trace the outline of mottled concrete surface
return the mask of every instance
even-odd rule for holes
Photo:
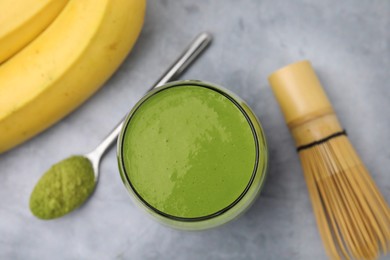
[[[293,143],[267,82],[267,76],[277,68],[301,59],[311,59],[344,126],[348,129],[350,138],[369,169],[386,199],[390,201],[390,143],[389,139],[390,89],[390,2],[385,0],[335,0],[313,1],[252,0],[234,1],[149,0],[145,26],[136,47],[123,65],[102,90],[76,111],[56,125],[37,137],[14,150],[0,156],[0,259],[273,259],[277,260],[310,259],[326,259],[316,226],[301,169]],[[119,177],[114,149],[110,151],[102,163],[100,183],[92,199],[79,210],[61,219],[45,222],[35,219],[28,210],[29,194],[42,173],[53,163],[74,153],[82,153],[91,150],[135,103],[175,58],[195,34],[203,30],[211,31],[216,39],[207,53],[182,77],[188,79],[201,79],[222,85],[235,92],[248,102],[262,122],[267,135],[270,149],[270,172],[264,191],[251,209],[239,219],[220,228],[202,232],[185,232],[169,229],[148,218],[130,202],[129,197]]]

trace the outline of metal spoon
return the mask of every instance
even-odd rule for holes
[[[175,79],[185,71],[188,67],[202,52],[208,46],[212,39],[211,34],[205,32],[198,35],[190,44],[186,49],[179,57],[163,75],[148,91],[163,85],[166,83]],[[100,161],[103,156],[117,139],[118,136],[123,126],[124,118],[121,121],[101,143],[92,151],[84,156],[89,159],[92,164],[95,176],[95,182],[99,181],[98,180],[99,174],[99,167]]]
[[[90,153],[83,155],[72,156],[53,165],[41,178],[36,185],[30,197],[30,211],[37,217],[41,219],[52,219],[64,216],[80,206],[91,196],[98,181],[100,160],[117,138],[122,128],[124,120],[122,120],[100,144]],[[178,77],[200,54],[208,45],[211,40],[211,35],[206,33],[202,33],[195,38],[189,46],[177,60],[159,80],[154,85],[151,89],[156,88]],[[84,164],[87,159],[92,165],[92,169]],[[94,175],[92,176],[91,169]]]

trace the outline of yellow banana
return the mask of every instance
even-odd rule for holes
[[[55,19],[69,0],[0,0],[0,63],[1,63],[13,55],[25,46],[51,24],[51,22]]]
[[[112,74],[118,67],[132,48],[141,30],[144,19],[146,0],[71,0],[53,23],[31,43],[6,62],[0,66],[0,153],[5,151],[30,138],[56,122],[74,109],[94,93]]]

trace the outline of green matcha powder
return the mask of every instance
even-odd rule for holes
[[[87,198],[91,195],[95,187],[95,178],[93,168],[91,162],[86,158],[82,156],[72,156],[52,166],[43,176],[36,185],[30,197],[30,210],[35,216],[41,219],[52,219],[60,217],[72,211],[82,205]]]

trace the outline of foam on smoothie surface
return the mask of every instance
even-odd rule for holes
[[[123,140],[124,167],[134,189],[149,204],[164,213],[178,217],[189,218],[205,216],[213,214],[230,205],[242,194],[249,182],[255,166],[256,154],[255,140],[249,124],[244,115],[235,104],[223,95],[209,88],[193,86],[182,86],[165,89],[148,98],[133,115]]]

